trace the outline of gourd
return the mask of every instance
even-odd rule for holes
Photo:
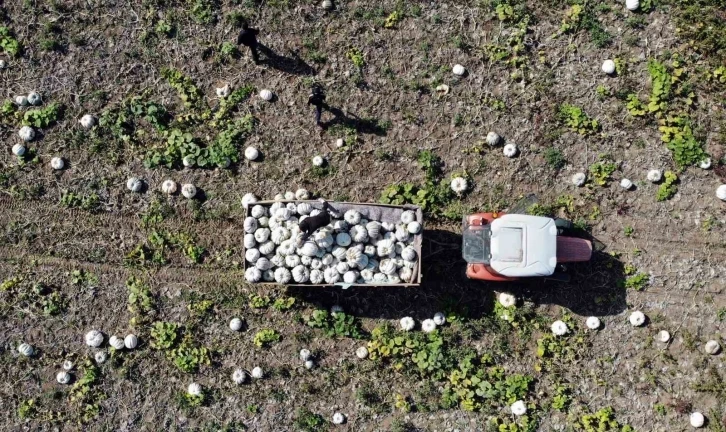
[[[269,227],[269,223],[270,219],[266,216],[263,216],[258,219],[258,225],[264,227]],[[272,228],[271,226],[270,228]]]
[[[586,325],[589,329],[594,330],[600,328],[601,324],[601,322],[599,318],[592,316],[586,319]]]
[[[401,252],[401,257],[406,261],[415,261],[417,257],[417,254],[415,250],[411,247],[405,247]]]
[[[310,273],[310,282],[313,284],[319,284],[323,283],[324,279],[324,275],[323,272],[318,269],[313,269]]]
[[[347,233],[343,232],[336,234],[336,243],[338,246],[345,247],[349,246],[351,243],[351,236]]]
[[[662,177],[662,172],[659,170],[655,169],[648,171],[647,178],[648,180],[654,183],[661,181]]]
[[[261,255],[258,249],[252,248],[246,250],[245,254],[245,258],[248,262],[253,263],[254,263],[259,259]]]
[[[629,322],[630,320],[631,325],[636,327],[641,326],[645,323],[646,318],[644,314],[640,311],[633,311],[629,317]]]
[[[406,226],[407,231],[411,234],[415,235],[421,232],[422,228],[421,224],[419,222],[415,221],[410,223]]]
[[[274,96],[272,91],[268,89],[262,89],[259,94],[260,98],[264,100],[265,101],[270,101],[273,99],[273,95]]]
[[[364,254],[366,254],[368,256],[375,256],[376,254],[376,247],[372,245],[365,245],[364,250]]]
[[[390,259],[384,259],[380,261],[379,266],[381,272],[387,275],[392,275],[398,270],[394,261]]]
[[[23,156],[26,152],[26,148],[24,145],[20,144],[15,144],[12,148],[12,153],[18,157]]]
[[[337,283],[340,279],[340,274],[336,269],[335,267],[329,267],[324,270],[324,279],[327,284],[333,284]]]
[[[229,84],[226,84],[222,87],[216,87],[215,90],[217,97],[222,98],[229,96],[230,92],[230,88]]]
[[[356,210],[351,209],[351,210],[346,211],[344,215],[344,219],[348,224],[352,225],[356,225],[360,222],[361,218],[361,214]]]
[[[256,367],[252,370],[251,374],[253,378],[258,379],[262,379],[264,375],[263,371],[261,367]]]
[[[15,103],[20,106],[24,106],[23,107],[28,105],[28,101],[27,96],[23,95],[20,95],[15,97]]]
[[[333,222],[333,227],[334,231],[338,232],[347,231],[349,226],[347,222],[344,220],[337,220]]]
[[[503,150],[503,154],[507,157],[512,158],[516,156],[518,152],[518,149],[516,145],[512,143],[509,143],[504,146]]]
[[[339,246],[335,246],[332,250],[332,256],[336,258],[337,260],[341,260],[344,259],[347,253],[347,249],[343,247]]]
[[[275,280],[274,275],[274,271],[270,269],[263,272],[262,276],[263,280],[267,282],[271,282]]]
[[[243,197],[241,201],[243,208],[247,209],[248,208],[250,204],[255,204],[258,200],[258,199],[255,195],[251,193],[246,193]]]
[[[229,327],[231,330],[236,332],[241,330],[242,329],[243,323],[241,319],[239,318],[232,318],[229,323]]]
[[[301,263],[300,258],[298,255],[290,254],[285,257],[285,263],[286,267],[292,269],[300,265]]]
[[[366,282],[368,282],[372,281],[374,276],[374,272],[371,270],[366,268],[366,269],[361,270],[360,275],[362,279]]]
[[[95,117],[93,115],[89,114],[84,114],[86,115],[82,116],[79,122],[82,126],[83,127],[87,129],[91,128],[95,125],[96,121]]]
[[[27,98],[28,102],[32,105],[38,105],[42,103],[42,99],[39,93],[35,92],[30,92],[32,93],[29,93]]]
[[[718,198],[723,201],[726,201],[726,183],[725,185],[721,185],[717,188],[716,193],[717,198]]]
[[[491,131],[487,134],[486,139],[486,141],[488,145],[493,146],[497,145],[500,141],[501,137],[495,132]]]
[[[387,284],[388,282],[388,276],[382,273],[376,273],[374,274],[373,283],[376,284]]]
[[[254,206],[253,206],[250,212],[251,216],[258,219],[267,215],[267,212],[266,208],[261,205],[256,205]]]
[[[433,319],[426,319],[422,321],[421,326],[423,332],[428,333],[432,332],[432,331],[436,330],[436,324]]]
[[[256,160],[259,156],[259,151],[255,148],[250,146],[245,149],[245,150],[244,154],[245,158],[251,161],[252,161]]]
[[[52,169],[57,170],[61,170],[63,169],[65,164],[64,163],[63,159],[59,157],[53,157],[51,160],[50,164]]]
[[[243,242],[245,249],[251,248],[255,247],[256,243],[254,234],[247,233],[249,234],[245,234]]]
[[[103,335],[100,331],[96,330],[92,330],[85,334],[85,341],[88,346],[93,347],[98,347],[102,344],[104,339]]]
[[[702,413],[698,412],[694,412],[689,415],[689,421],[692,427],[697,428],[702,428],[705,422],[705,418]]]
[[[24,126],[22,127],[21,127],[18,133],[19,136],[23,141],[28,142],[33,140],[35,136],[35,131],[32,127],[28,126]]]
[[[245,279],[247,282],[254,283],[259,282],[262,277],[262,273],[260,269],[256,267],[248,267],[245,271]]]
[[[309,241],[305,243],[301,249],[301,253],[306,256],[311,257],[316,256],[319,250],[317,244]]]
[[[301,215],[309,215],[312,211],[313,210],[312,206],[308,203],[299,203],[297,206],[297,213]]]
[[[468,187],[468,183],[466,179],[462,177],[456,177],[452,179],[450,186],[453,192],[457,193],[455,194],[460,194],[466,191]]]
[[[287,228],[281,227],[276,227],[271,231],[271,235],[270,239],[274,244],[279,245],[283,242],[290,238],[291,234]]]
[[[631,11],[637,11],[640,5],[639,0],[626,0],[626,8]]]
[[[327,231],[319,231],[314,234],[314,240],[319,247],[323,248],[327,248],[333,246],[334,240],[331,234]]]
[[[133,334],[130,334],[126,336],[124,340],[124,344],[127,349],[135,349],[138,345],[138,340],[137,336]]]
[[[128,190],[135,193],[140,192],[143,186],[143,182],[139,179],[135,177],[130,177],[127,181],[126,185]]]
[[[414,212],[409,210],[407,210],[401,213],[400,221],[404,224],[408,224],[414,221],[416,217]],[[388,231],[392,231],[393,227],[385,229]]]
[[[385,239],[378,242],[377,247],[377,253],[379,257],[385,258],[390,256],[395,253],[395,249],[394,242],[391,240]]]
[[[281,221],[285,221],[289,220],[292,215],[292,213],[289,208],[285,207],[282,207],[277,209],[276,208],[274,217]]]
[[[202,386],[194,382],[189,384],[187,389],[187,393],[192,396],[200,396],[202,393]]]
[[[338,273],[342,275],[343,274],[350,270],[350,266],[347,262],[343,261],[341,261],[336,264],[335,268]]]
[[[295,193],[295,197],[296,199],[301,201],[310,199],[310,195],[309,191],[303,188],[299,188]]]
[[[184,184],[182,187],[181,192],[184,197],[188,199],[191,199],[196,195],[197,191],[196,187],[192,184]],[[255,226],[256,224],[256,219],[255,221]]]
[[[286,257],[294,253],[295,251],[295,245],[293,239],[289,239],[284,241],[278,246],[277,251],[278,254],[284,257]]]
[[[465,67],[459,64],[457,64],[453,66],[452,70],[453,74],[459,76],[463,76],[466,72],[466,71]]]
[[[299,265],[292,269],[292,276],[294,281],[298,283],[303,283],[308,282],[310,276],[310,272],[304,265]]]
[[[345,283],[351,284],[355,283],[358,277],[358,272],[354,271],[350,270],[352,271],[348,271],[343,275],[343,279]]]
[[[97,364],[101,364],[105,362],[107,359],[107,353],[104,351],[100,351],[95,353],[94,358]]]
[[[527,413],[527,408],[523,400],[519,400],[515,402],[510,406],[510,407],[512,414],[516,416],[521,416]]]
[[[257,228],[255,231],[254,236],[255,240],[260,243],[264,243],[269,239],[271,232],[269,228]]]
[[[314,156],[312,159],[312,164],[317,167],[320,167],[324,165],[324,160],[321,156],[317,155],[319,156]]]
[[[409,331],[413,329],[415,325],[415,322],[413,318],[409,317],[405,317],[401,319],[399,323],[403,331]]]
[[[661,330],[658,334],[657,337],[658,341],[663,342],[661,343],[666,343],[670,341],[671,336],[669,332],[665,330]]]
[[[332,0],[323,0],[322,4],[322,8],[326,10],[332,10],[333,8],[333,4]]]
[[[59,384],[63,384],[64,385],[69,383],[71,379],[71,375],[68,372],[64,371],[59,371],[56,376],[56,380]]]
[[[572,182],[575,186],[580,187],[584,185],[586,181],[586,174],[581,172],[577,172],[579,173],[574,174],[571,179]]]
[[[234,383],[239,385],[240,384],[244,383],[246,380],[246,373],[241,369],[237,369],[233,372],[232,377],[232,379]]]
[[[395,238],[400,242],[404,242],[408,241],[410,237],[410,233],[407,230],[405,225],[399,225],[396,229],[395,234]]]
[[[603,63],[601,68],[604,73],[610,75],[616,72],[616,66],[614,61],[612,60],[608,59],[603,62]]]
[[[551,326],[551,330],[554,335],[558,336],[562,336],[568,333],[569,330],[567,326],[563,321],[559,320],[556,320]]]
[[[369,238],[374,239],[379,237],[380,235],[381,229],[381,225],[379,222],[375,221],[369,221],[365,226],[365,228],[367,232]]]
[[[270,269],[272,268],[272,264],[269,259],[268,259],[264,257],[260,257],[255,264],[255,267],[261,271],[265,271]]]
[[[32,356],[35,352],[33,347],[29,344],[25,343],[22,343],[18,346],[17,351],[22,355],[28,357]]]
[[[632,181],[626,178],[624,178],[620,180],[620,185],[623,189],[627,190],[631,189],[633,185]]]
[[[711,355],[719,354],[718,353],[721,348],[719,342],[715,340],[709,340],[705,345],[705,352]]]
[[[352,240],[356,242],[368,242],[368,233],[367,229],[363,226],[359,225],[354,225],[350,230],[349,234]]]
[[[359,359],[363,359],[367,358],[369,354],[368,349],[364,346],[360,346],[356,351],[356,355]]]
[[[408,283],[412,282],[413,274],[413,273],[412,269],[406,267],[402,267],[399,271],[398,275],[401,280],[407,283]]]
[[[123,349],[125,345],[124,340],[114,335],[110,337],[109,341],[109,345],[114,348],[114,349],[119,350]]]
[[[290,282],[291,278],[291,273],[288,269],[283,267],[280,267],[275,270],[274,274],[275,280],[278,283],[283,284],[287,284]]]
[[[174,194],[177,190],[177,185],[175,181],[168,179],[163,182],[161,188],[162,192],[166,194]]]

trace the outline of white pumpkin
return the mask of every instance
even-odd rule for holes
[[[287,221],[291,218],[293,214],[289,207],[283,207],[276,210],[275,215],[276,218],[282,221]]]
[[[395,230],[395,224],[388,222],[381,222],[381,227],[383,231],[387,231],[389,232]],[[415,220],[415,214],[414,217],[411,221]],[[414,213],[412,212],[411,212],[412,214]]]
[[[433,318],[434,323],[438,326],[442,326],[446,322],[446,318],[444,314],[441,312],[436,312]]]
[[[42,98],[40,94],[36,92],[32,92],[28,94],[27,98],[28,102],[32,105],[40,105],[42,102]]]
[[[236,384],[242,384],[246,381],[246,377],[247,375],[245,371],[241,369],[237,369],[233,372],[232,377],[232,381]]]
[[[317,269],[313,269],[310,273],[310,282],[313,284],[322,284],[324,281],[324,274],[321,270]]]
[[[26,96],[24,95],[20,95],[15,97],[15,103],[20,106],[24,106],[23,107],[28,105],[28,100]]]
[[[705,345],[705,351],[707,354],[714,355],[719,353],[721,349],[719,342],[715,340],[709,340]]]
[[[408,224],[416,220],[416,217],[414,212],[410,210],[407,210],[401,213],[400,221],[404,224]],[[385,229],[388,231],[392,231],[392,227],[391,229]]]
[[[410,234],[407,230],[405,225],[399,225],[396,230],[395,233],[395,238],[400,242],[407,242],[410,238]]]
[[[104,339],[103,335],[100,331],[96,330],[92,330],[85,334],[85,341],[88,346],[93,347],[98,347],[102,344]]]
[[[701,169],[708,170],[710,167],[711,169],[712,163],[711,158],[706,158],[699,162],[699,166]]]
[[[647,179],[651,182],[656,183],[662,180],[662,173],[661,171],[657,169],[652,169],[654,170],[650,170],[647,174]]]
[[[262,227],[268,227],[271,229],[274,227],[270,227],[269,224],[270,219],[266,216],[263,216],[258,219],[258,225]]]
[[[303,188],[299,188],[295,193],[295,197],[296,199],[301,201],[308,200],[310,199],[310,195],[309,191]]]
[[[387,284],[388,282],[388,276],[383,273],[376,273],[374,274],[373,283],[376,284]]]
[[[305,283],[309,281],[310,273],[306,267],[302,265],[297,265],[299,266],[294,267],[292,271],[292,275],[293,279],[296,283]]]
[[[332,236],[328,231],[319,231],[315,233],[313,238],[317,245],[322,248],[327,248],[333,246],[335,241]]]
[[[515,402],[510,406],[510,409],[513,415],[517,416],[521,416],[527,413],[527,408],[523,400],[519,400]]]
[[[586,181],[586,174],[582,172],[578,172],[572,176],[571,180],[574,185],[578,187],[585,185]]]
[[[365,228],[368,234],[369,238],[374,239],[379,237],[381,232],[381,225],[379,222],[375,221],[369,221],[365,226]]]
[[[324,10],[332,10],[333,8],[333,4],[332,0],[323,0],[321,6]]]
[[[504,146],[503,150],[503,154],[507,157],[512,158],[516,156],[518,152],[518,149],[516,145],[512,143],[509,143]]]
[[[331,254],[325,254],[321,259],[322,264],[325,268],[334,264],[336,258]],[[345,255],[345,252],[343,252],[343,255]]]
[[[134,177],[130,177],[127,181],[126,186],[129,191],[136,193],[140,192],[143,186],[143,181],[138,178]]]
[[[671,338],[671,336],[669,332],[665,330],[661,330],[658,334],[656,339],[660,342],[665,343],[669,342]]]
[[[342,275],[349,271],[350,270],[350,266],[347,262],[343,261],[341,261],[336,264],[335,268],[338,273]]]
[[[367,229],[361,225],[355,225],[350,229],[349,234],[352,240],[359,243],[367,242],[369,237]]]
[[[360,273],[361,278],[367,283],[369,283],[373,280],[374,274],[373,270],[367,269],[363,269]]]
[[[406,226],[407,231],[411,234],[415,235],[420,233],[422,229],[422,227],[420,223],[415,221],[410,223]]]
[[[344,215],[344,220],[350,225],[356,225],[360,223],[361,219],[361,213],[356,210],[351,209],[351,210],[346,211]]]
[[[256,367],[252,370],[251,374],[253,378],[258,379],[262,379],[264,375],[263,371],[261,367]]]
[[[79,122],[82,126],[84,128],[88,129],[93,127],[96,123],[96,119],[93,115],[89,114],[84,114],[86,115],[82,116]]]
[[[335,246],[334,248],[333,246],[331,253],[337,260],[341,260],[345,259],[347,253],[347,249],[343,247],[339,246]]]
[[[253,204],[258,202],[258,198],[253,194],[252,193],[248,193],[243,196],[243,197],[241,201],[243,206],[243,208],[248,209],[249,205]]]
[[[28,142],[33,140],[35,136],[35,131],[32,127],[28,126],[24,126],[22,127],[21,127],[18,133],[19,137],[24,141]]]
[[[118,337],[114,335],[110,337],[109,341],[109,345],[115,349],[118,350],[124,349],[125,345],[124,339]]]
[[[466,72],[466,71],[465,67],[459,64],[457,64],[453,66],[452,71],[454,75],[459,76],[463,76]]]
[[[694,412],[689,415],[689,421],[692,427],[696,428],[700,428],[704,426],[705,422],[705,418],[703,414],[699,412]],[[633,0],[629,0],[627,1],[631,1]]]
[[[255,231],[254,236],[256,241],[260,243],[265,243],[269,239],[271,232],[269,228],[257,228]]]
[[[73,362],[71,360],[67,360],[63,362],[62,366],[64,370],[71,371],[74,367],[75,366]]]
[[[64,161],[63,163],[63,158],[55,157],[50,160],[50,167],[57,171],[62,170],[65,165],[66,165]]]
[[[412,261],[410,262],[416,261],[417,257],[417,253],[413,247],[405,247],[401,252],[401,257],[406,261]]]
[[[190,396],[198,396],[202,395],[202,388],[200,384],[196,383],[193,382],[188,385],[187,392]]]
[[[370,257],[371,257],[376,255],[376,247],[373,245],[365,245],[364,250],[364,254]]]
[[[261,257],[256,261],[255,266],[256,268],[263,272],[272,268],[272,264],[268,258],[264,257]]]
[[[599,318],[594,316],[592,316],[586,319],[586,325],[589,329],[593,330],[596,330],[600,328],[601,324],[601,322]]]
[[[24,356],[29,357],[33,356],[33,355],[35,351],[33,347],[30,344],[26,343],[21,343],[17,348],[17,350],[20,354]]]
[[[392,275],[397,272],[397,267],[394,261],[390,259],[384,259],[380,261],[379,266],[381,272],[387,275]]]
[[[616,66],[614,61],[609,59],[608,59],[603,62],[603,63],[601,68],[604,73],[610,75],[612,75],[616,70]]]
[[[227,82],[223,87],[216,87],[215,90],[217,97],[222,98],[228,97],[231,91],[230,86]]]
[[[286,228],[282,227],[275,227],[271,232],[271,239],[273,243],[277,245],[281,245],[285,241],[289,239],[291,235],[290,231]]]
[[[285,266],[291,269],[295,268],[301,264],[301,261],[299,256],[294,254],[290,254],[290,255],[285,256]]]
[[[415,322],[413,318],[409,317],[403,317],[405,318],[401,318],[400,323],[401,328],[405,331],[409,331],[413,329],[415,326]]]
[[[317,167],[321,167],[323,166],[325,161],[322,156],[317,155],[312,158],[312,164]]]
[[[356,351],[356,355],[359,359],[363,359],[367,358],[369,354],[368,349],[364,346],[360,346]]]
[[[17,156],[19,157],[23,156],[26,152],[26,148],[24,145],[20,144],[15,144],[12,148],[12,153]]]
[[[290,281],[292,277],[291,273],[289,269],[282,267],[280,267],[275,270],[274,274],[276,282],[282,284],[288,284]]]
[[[264,206],[257,204],[259,205],[254,205],[250,211],[250,215],[253,217],[258,219],[263,217],[267,215],[267,210]]]
[[[336,234],[336,244],[342,247],[346,247],[350,245],[352,240],[351,237],[348,233],[343,232]]]
[[[640,311],[633,311],[629,317],[629,320],[632,326],[636,327],[641,326],[645,323],[646,319],[645,315]]]
[[[329,267],[324,270],[324,279],[327,284],[333,284],[337,283],[340,279],[341,275],[340,274],[336,269],[335,267]]]
[[[627,190],[631,189],[633,185],[632,181],[626,178],[624,178],[620,180],[620,185],[623,189]]]
[[[244,222],[243,223],[243,228],[246,233],[250,233],[254,234],[258,227],[257,219],[254,219],[256,218],[250,216],[250,217],[245,218]]]
[[[562,336],[568,333],[569,331],[567,324],[560,320],[556,320],[551,326],[551,330],[554,335],[558,336]]]
[[[188,199],[191,199],[196,195],[197,191],[196,187],[192,184],[183,184],[182,187],[181,192],[184,197]]]
[[[428,333],[432,332],[437,329],[435,328],[437,327],[435,322],[431,319],[424,319],[421,324],[421,328],[423,332]]]
[[[319,250],[318,246],[313,242],[308,241],[304,243],[303,247],[301,249],[301,253],[307,257],[311,257],[316,256]]]
[[[69,383],[71,379],[71,375],[68,372],[64,371],[59,371],[56,376],[56,380],[59,384],[63,384],[64,385]]]
[[[461,194],[467,190],[468,188],[468,183],[466,179],[462,177],[456,177],[451,180],[450,186],[453,192],[457,194]]]
[[[295,244],[294,240],[290,239],[284,241],[278,246],[277,250],[277,254],[282,255],[280,256],[286,257],[292,254],[294,254],[296,247],[295,249]]]
[[[723,201],[726,201],[726,184],[722,185],[720,185],[716,190],[716,194],[717,198]]]
[[[237,332],[241,330],[243,326],[243,323],[241,319],[236,317],[231,319],[228,325],[229,325],[230,330]]]
[[[634,11],[638,10],[640,5],[639,0],[626,0],[626,8],[631,11]]]
[[[493,146],[497,145],[500,141],[501,137],[495,132],[491,131],[487,134],[486,139],[486,141],[488,145]]]
[[[377,252],[378,256],[382,258],[386,258],[390,256],[395,253],[395,245],[393,241],[388,239],[383,239],[378,242],[377,247]]]
[[[270,101],[273,99],[273,95],[274,96],[272,91],[268,89],[265,89],[261,90],[259,95],[261,99],[265,100],[266,101]]]
[[[168,179],[163,182],[161,188],[162,192],[166,194],[172,194],[176,193],[177,189],[177,184],[175,181]]]
[[[259,156],[259,151],[255,148],[251,146],[250,146],[245,149],[244,154],[245,158],[248,160],[252,161],[256,160]]]
[[[107,353],[104,351],[99,351],[94,354],[94,358],[97,364],[101,364],[105,362],[107,359]]]
[[[403,281],[407,283],[411,283],[413,278],[413,270],[407,267],[404,267],[400,269],[398,273],[398,277]]]
[[[270,270],[263,271],[262,278],[263,280],[267,282],[271,282],[275,281],[274,272],[271,268]]]
[[[252,248],[256,246],[256,243],[254,234],[247,233],[249,234],[245,234],[243,242],[243,244],[246,250],[247,249]]]
[[[312,212],[313,208],[309,203],[299,203],[297,206],[297,213],[301,215],[308,215]]]
[[[245,271],[245,279],[247,282],[254,283],[259,282],[262,277],[262,273],[261,270],[256,267],[248,267]]]
[[[124,344],[127,349],[135,349],[138,345],[138,340],[137,336],[133,334],[130,334],[126,336],[124,340]]]

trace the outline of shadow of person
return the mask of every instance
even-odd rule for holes
[[[357,132],[365,134],[373,134],[379,136],[385,136],[387,132],[385,128],[382,127],[376,119],[363,119],[351,113],[346,113],[339,109],[326,104],[322,107],[333,115],[333,119],[327,121],[321,122],[322,129],[326,129],[335,125],[341,125],[354,128]]]
[[[287,57],[277,54],[268,47],[258,42],[258,49],[266,57],[259,62],[262,64],[266,64],[271,67],[285,73],[300,75],[313,75],[317,72],[301,58],[299,56],[296,52],[292,52],[292,57]]]
[[[422,248],[422,265],[423,281],[420,287],[397,287],[393,286],[369,287],[360,286],[343,290],[339,287],[316,287],[296,286],[288,288],[288,294],[307,302],[328,307],[334,304],[340,304],[354,315],[372,318],[397,319],[407,316],[420,320],[432,317],[436,312],[449,311],[474,319],[488,315],[492,311],[493,291],[508,291],[538,304],[552,304],[562,306],[581,316],[598,316],[617,315],[626,309],[625,288],[621,285],[624,278],[622,262],[597,250],[590,262],[570,264],[567,270],[571,277],[569,283],[539,278],[527,278],[512,282],[491,282],[467,279],[466,274],[466,263],[461,254],[461,234],[443,230],[425,230]]]

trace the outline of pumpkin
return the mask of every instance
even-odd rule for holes
[[[28,357],[32,356],[35,352],[33,347],[29,344],[25,343],[21,343],[17,348],[17,351],[22,355]]]
[[[274,274],[276,282],[282,284],[288,284],[290,281],[292,277],[291,273],[289,269],[282,267],[280,267],[275,270]]]
[[[344,220],[350,225],[357,225],[361,220],[361,213],[356,210],[351,209],[351,210],[346,211],[344,215]]]
[[[245,279],[247,282],[254,283],[259,282],[262,277],[262,273],[261,270],[256,267],[248,267],[245,271]]]
[[[124,344],[127,349],[135,349],[138,345],[138,340],[137,336],[133,334],[130,334],[126,336],[124,340]]]
[[[338,425],[342,425],[345,421],[345,416],[341,413],[337,412],[333,414],[332,420],[333,424]],[[367,351],[366,349],[366,354],[364,357],[359,357],[364,359],[366,355],[367,356]]]
[[[367,242],[369,237],[367,229],[361,225],[355,225],[350,229],[349,234],[352,240],[359,243]]]
[[[258,227],[257,219],[254,219],[256,218],[250,216],[250,217],[245,218],[244,222],[243,223],[243,228],[246,233],[250,233],[254,234]]]
[[[245,234],[243,242],[244,247],[247,249],[252,248],[256,246],[256,243],[254,234],[253,234],[247,233],[249,234]]]
[[[556,320],[551,326],[551,330],[554,335],[558,336],[562,336],[568,333],[569,331],[567,324],[560,320]]]
[[[503,149],[503,154],[507,157],[512,158],[516,156],[518,152],[518,149],[516,145],[512,143],[508,144],[506,144]]]
[[[253,378],[258,379],[262,379],[264,375],[263,371],[261,367],[256,367],[252,370],[251,374]]]
[[[271,232],[269,228],[257,228],[255,231],[254,236],[256,241],[260,243],[265,243],[269,239]]]
[[[20,144],[15,144],[12,148],[12,153],[18,157],[23,156],[26,152],[26,148],[24,145]]]
[[[226,84],[222,87],[216,87],[215,90],[217,97],[222,98],[229,96],[230,92],[231,92],[229,84]]]
[[[599,318],[592,316],[586,319],[586,325],[589,329],[594,330],[600,328],[601,324],[601,322]]]
[[[620,185],[623,189],[627,190],[631,189],[633,185],[632,181],[626,178],[624,178],[620,180]]]
[[[101,364],[105,362],[107,359],[107,353],[104,351],[99,351],[95,353],[94,358],[97,364]]]
[[[233,373],[232,375],[232,379],[234,383],[239,385],[240,384],[244,383],[246,380],[246,374],[244,370],[240,369],[236,369]]]
[[[636,327],[641,326],[645,323],[646,319],[645,315],[640,311],[633,311],[629,317],[629,320],[632,326]]]
[[[35,136],[35,131],[32,127],[28,126],[24,126],[22,127],[21,127],[18,133],[19,137],[24,141],[28,142],[33,140]]]
[[[244,154],[245,158],[251,161],[252,161],[256,160],[259,156],[259,151],[255,148],[251,146],[250,146],[245,149]]]
[[[110,337],[109,341],[109,345],[114,348],[114,349],[119,350],[123,349],[125,345],[124,340],[114,335]]]
[[[184,184],[182,187],[181,192],[184,197],[188,199],[191,199],[196,195],[197,191],[196,187],[192,184]]]
[[[95,116],[88,114],[83,115],[79,121],[79,122],[82,126],[82,127],[87,129],[91,128],[95,125],[96,121]]]
[[[268,258],[264,257],[261,257],[256,261],[255,266],[256,268],[262,271],[264,271],[268,270],[272,268],[272,264]]]
[[[59,384],[63,384],[64,385],[69,383],[71,379],[71,375],[68,372],[64,371],[59,371],[56,376],[56,380]]]
[[[126,186],[129,191],[136,193],[140,192],[143,186],[143,181],[135,177],[130,177],[127,181]]]
[[[202,393],[202,389],[201,385],[198,384],[193,382],[188,385],[187,392],[190,396],[200,396]]]
[[[243,325],[243,323],[241,319],[235,317],[230,320],[229,325],[230,330],[237,332],[241,330]]]
[[[241,201],[243,206],[243,208],[247,209],[250,204],[254,204],[258,201],[257,197],[253,194],[252,193],[248,193],[243,196],[243,197]]]
[[[459,64],[457,64],[453,66],[452,71],[454,75],[461,76],[465,75],[466,71],[465,67]]]
[[[314,284],[322,284],[324,280],[324,274],[321,270],[317,269],[313,269],[310,273],[310,277],[309,278],[311,283]]]
[[[579,187],[583,186],[586,182],[586,174],[582,172],[578,172],[572,176],[571,181],[575,186]]]
[[[291,269],[295,268],[301,264],[301,260],[299,256],[294,254],[290,254],[290,255],[285,256],[285,266]]]
[[[333,284],[337,283],[340,279],[340,274],[336,269],[335,267],[329,267],[324,270],[324,279],[327,284]]]
[[[303,188],[299,188],[295,193],[295,197],[296,199],[301,201],[310,199],[310,195],[309,191]]]
[[[346,247],[350,245],[351,243],[351,236],[347,233],[343,232],[336,234],[336,244],[342,247]]]
[[[102,344],[104,339],[103,335],[100,331],[96,330],[92,330],[85,334],[85,341],[88,346],[93,347],[98,347]]]
[[[603,63],[601,68],[604,73],[610,75],[612,75],[616,70],[616,66],[614,61],[609,59],[608,59],[603,62]]]
[[[461,194],[467,190],[468,188],[468,183],[466,179],[462,177],[456,177],[452,179],[450,186],[452,190],[453,191],[457,194]]]
[[[42,98],[40,94],[36,92],[32,92],[28,94],[27,98],[28,102],[32,105],[40,105],[42,102]]]
[[[403,331],[409,331],[413,329],[415,325],[415,322],[413,318],[409,317],[405,317],[400,320],[400,325]]]
[[[168,179],[163,182],[161,188],[162,192],[166,194],[174,194],[177,190],[177,185],[175,181]]]
[[[265,89],[261,90],[259,95],[261,99],[262,99],[265,101],[270,101],[273,99],[273,95],[274,96],[272,91],[268,89]]]
[[[500,141],[501,137],[495,132],[492,131],[487,134],[486,139],[487,144],[491,146],[493,146],[497,145]]]

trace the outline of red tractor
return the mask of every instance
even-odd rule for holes
[[[490,281],[512,281],[524,277],[552,277],[556,279],[567,280],[567,276],[556,272],[562,263],[580,262],[589,261],[592,254],[592,244],[589,240],[562,235],[572,230],[572,223],[566,220],[520,214],[488,213],[479,213],[465,216],[463,230],[463,256],[467,263],[467,278]]]

